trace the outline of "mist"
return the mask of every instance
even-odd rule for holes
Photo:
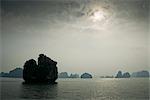
[[[150,61],[148,59],[150,53],[148,53],[149,45],[148,41],[149,35],[148,24],[149,26],[149,0],[115,0],[111,1],[107,0],[92,0],[94,1],[86,0],[64,0],[34,1],[17,1],[3,1],[1,9],[2,11],[2,38],[0,42],[0,46],[3,45],[0,49],[3,55],[1,61],[2,65],[2,71],[8,71],[17,67],[22,67],[25,61],[32,58],[36,59],[40,53],[44,53],[52,59],[58,62],[58,68],[59,72],[65,71],[70,72],[76,73],[89,72],[96,75],[109,75],[113,74],[119,70],[122,70],[131,72],[141,70],[149,70]],[[102,16],[95,16],[99,10],[102,14]]]

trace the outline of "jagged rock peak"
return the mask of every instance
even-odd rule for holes
[[[38,58],[38,63],[35,63],[37,62],[33,59],[29,59],[31,60],[26,61],[23,67],[24,68],[23,71],[23,79],[24,79],[26,83],[30,83],[35,82],[33,83],[41,82],[39,83],[46,82],[54,83],[55,81],[58,77],[57,64],[57,63],[58,62],[54,61],[45,55],[44,54],[40,54]]]

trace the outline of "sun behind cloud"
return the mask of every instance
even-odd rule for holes
[[[99,22],[105,20],[106,18],[105,12],[101,10],[96,10],[98,11],[94,11],[90,17],[90,18],[93,22],[97,22],[98,21]]]

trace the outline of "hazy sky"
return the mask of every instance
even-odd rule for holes
[[[149,0],[57,0],[35,1],[19,0],[17,1],[13,0],[9,1],[5,0],[5,2],[3,1],[1,5],[2,19],[2,63],[2,71],[8,71],[16,67],[22,67],[25,61],[31,58],[37,59],[39,53],[43,53],[50,57],[58,62],[58,68],[59,72],[65,71],[70,72],[75,72],[79,73],[84,72],[88,72],[92,73],[96,75],[110,75],[115,73],[119,70],[122,70],[131,72],[141,70],[148,70],[149,66],[148,55],[148,42],[149,32],[148,28],[149,8]]]

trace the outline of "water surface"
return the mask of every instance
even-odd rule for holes
[[[1,100],[23,100],[25,99],[29,100],[33,99],[50,100],[149,100],[149,79],[147,78],[140,78],[122,79],[99,79],[101,78],[93,79],[59,79],[57,80],[58,84],[51,85],[45,84],[32,85],[22,84],[23,80],[22,79],[12,78],[1,78],[1,92],[0,97],[1,95]]]

